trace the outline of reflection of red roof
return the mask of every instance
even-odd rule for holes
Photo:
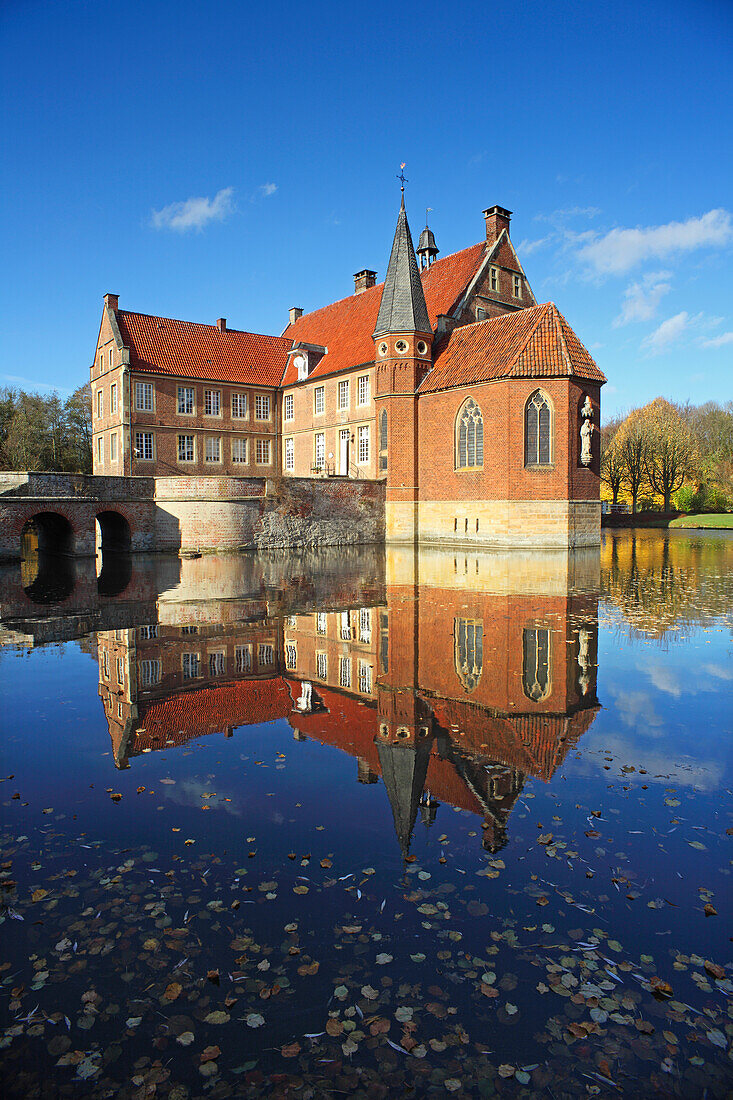
[[[384,284],[380,284],[368,290],[341,300],[305,315],[287,327],[283,335],[292,341],[315,344],[327,347],[328,352],[310,374],[310,378],[326,375],[351,367],[374,362],[374,348],[372,335],[377,319]],[[437,315],[449,313],[477,271],[485,254],[485,241],[436,261],[421,273],[422,283],[431,324],[435,325]],[[289,385],[297,381],[297,369],[290,363],[282,383]]]
[[[143,732],[135,734],[128,755],[133,755],[147,748],[162,748],[168,740],[177,745],[206,734],[223,731],[227,728],[268,722],[288,716],[292,704],[286,683],[280,678],[268,680],[240,680],[171,695],[140,707],[138,726]]]
[[[243,384],[254,384],[274,387],[279,385],[286,363],[286,353],[290,346],[289,339],[226,329],[222,332],[214,326],[117,310],[116,315],[124,345],[130,348],[130,362],[133,369],[193,378],[213,379]]]
[[[547,303],[455,329],[437,356],[434,366],[421,385],[420,392],[432,392],[455,386],[502,378],[575,376],[599,383],[605,382],[605,377],[554,304]]]

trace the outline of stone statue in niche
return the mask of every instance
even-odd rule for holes
[[[591,439],[595,428],[592,422],[593,414],[593,407],[587,394],[581,409],[582,421],[580,430],[581,446],[580,460],[581,464],[587,467],[591,464],[592,456]]]

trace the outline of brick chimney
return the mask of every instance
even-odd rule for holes
[[[493,244],[498,238],[504,229],[509,236],[509,228],[512,212],[497,205],[483,211],[486,223],[486,238],[488,243]]]
[[[118,305],[119,295],[111,293],[106,293],[104,296],[104,303],[105,307],[114,310],[118,310]]]
[[[216,322],[216,326],[219,332],[227,332],[227,327],[226,318],[219,318]]]
[[[289,311],[289,323],[292,324],[298,320],[303,314],[303,308],[299,307],[291,307]]]
[[[369,269],[364,269],[354,275],[355,286],[354,290],[355,294],[360,294],[369,289],[373,288],[376,284],[377,272]]]

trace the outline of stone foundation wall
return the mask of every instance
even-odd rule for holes
[[[537,500],[512,501],[500,500],[466,501],[421,501],[418,505],[418,541],[422,544],[447,546],[476,547],[483,546],[539,548],[568,548],[600,545],[600,505],[599,501]],[[387,502],[387,542],[411,541],[403,515]]]

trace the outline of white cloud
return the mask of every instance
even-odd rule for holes
[[[705,247],[721,248],[733,241],[733,219],[728,211],[721,208],[712,210],[699,217],[692,217],[683,222],[670,222],[664,225],[631,229],[615,229],[585,245],[580,251],[579,256],[597,275],[621,275],[639,264],[650,260],[663,258]]]
[[[231,186],[221,190],[212,198],[204,197],[193,197],[181,202],[174,202],[157,211],[153,211],[151,223],[155,229],[168,229],[180,232],[195,230],[201,231],[210,222],[224,220],[234,209],[232,198],[234,190]]]
[[[664,351],[672,344],[678,341],[689,327],[692,320],[686,310],[677,314],[663,322],[649,335],[642,341],[641,348],[653,354],[658,354]]]
[[[278,190],[277,185],[273,182],[269,182],[260,186],[259,190],[260,194],[264,197],[269,197],[274,194]]]
[[[721,334],[715,337],[708,339],[702,340],[702,347],[709,348],[719,348],[729,344],[733,344],[733,331],[729,331]]]
[[[662,298],[671,288],[671,284],[666,281],[670,276],[671,272],[661,271],[645,275],[641,281],[630,284],[625,291],[620,313],[614,322],[614,327],[618,327],[634,322],[651,320],[655,316]]]
[[[521,255],[526,256],[551,243],[556,239],[556,234],[551,233],[543,237],[532,241],[525,239],[520,242],[519,247],[519,251]]]

